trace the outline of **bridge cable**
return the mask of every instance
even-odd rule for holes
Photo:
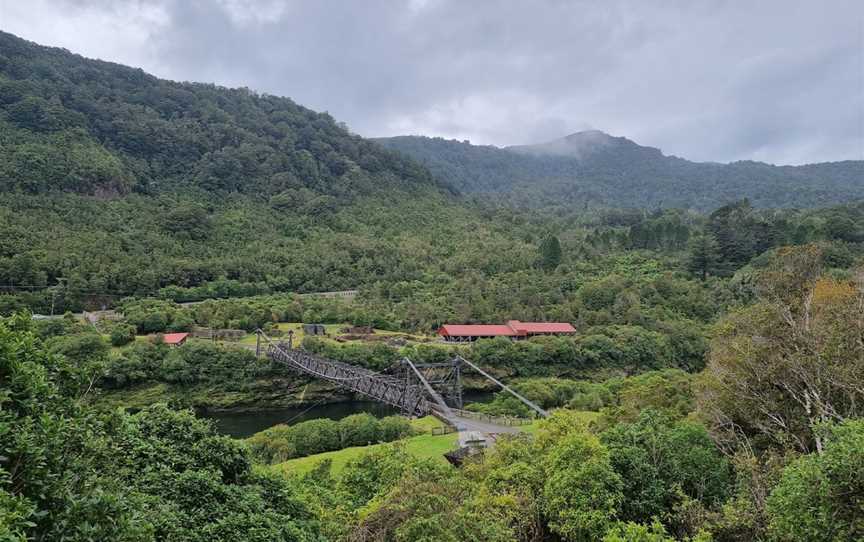
[[[452,410],[435,390],[410,359],[406,357],[402,359],[414,372],[424,386],[431,397],[432,397],[442,410],[443,416],[449,420],[458,430],[462,429],[456,425],[455,420],[456,417]]]
[[[549,413],[511,388],[494,377],[476,365],[459,355],[457,355],[456,359],[460,360],[468,365],[479,373],[499,386],[504,390],[508,392],[539,414],[544,418],[548,417]]]

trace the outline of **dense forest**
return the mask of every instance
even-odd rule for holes
[[[864,176],[864,160],[796,166],[779,166],[749,161],[726,164],[693,162],[677,157],[663,155],[659,149],[641,146],[623,137],[613,137],[598,130],[576,133],[549,143],[501,148],[473,145],[468,142],[416,136],[404,136],[376,139],[385,147],[405,153],[426,165],[437,178],[468,194],[477,193],[516,205],[542,206],[598,206],[655,208],[662,207],[678,207],[708,211],[734,200],[746,198],[759,207],[793,207],[802,208],[841,203],[864,196],[861,181]]]
[[[726,316],[717,323],[704,369],[694,374],[674,368],[604,381],[529,379],[519,389],[555,412],[531,433],[500,438],[493,449],[458,469],[436,460],[412,457],[397,439],[409,430],[403,422],[353,416],[337,422],[315,421],[265,432],[245,443],[214,434],[212,426],[189,413],[157,405],[133,414],[101,408],[88,399],[106,364],[83,348],[79,358],[47,348],[27,314],[0,320],[0,373],[3,383],[0,531],[6,540],[299,540],[656,541],[689,540],[850,541],[864,537],[862,389],[861,308],[864,301],[860,270],[844,279],[825,271],[825,255],[815,246],[780,250],[753,281],[760,300]],[[336,472],[326,460],[303,474],[268,468],[267,463],[363,442],[392,440],[397,442],[357,456]],[[509,413],[513,406],[502,398],[485,407]]]
[[[604,134],[581,134],[542,146],[499,149],[433,139],[403,138],[374,142],[352,134],[328,115],[248,90],[160,80],[138,70],[32,44],[0,32],[0,541],[465,541],[847,541],[864,539],[864,347],[864,214],[862,162],[779,167],[753,163],[695,164]],[[162,333],[203,329],[282,334],[303,321],[376,331],[358,339],[306,336],[295,345],[331,359],[383,372],[402,356],[423,362],[445,361],[457,353],[473,360],[552,413],[455,468],[437,456],[417,456],[409,444],[431,436],[419,420],[365,415],[276,426],[245,440],[228,438],[189,408],[246,408],[342,399],[344,395],[254,353],[254,345],[192,338],[180,347],[164,344]],[[509,319],[568,321],[579,331],[575,336],[484,340],[457,346],[435,342],[434,333],[444,322],[501,322]],[[468,406],[482,415],[530,417],[533,412],[510,396]],[[114,308],[117,317],[92,324],[74,312]],[[301,294],[358,288],[351,302]],[[353,454],[341,465],[315,456],[342,451]],[[308,460],[313,467],[303,471],[290,461]]]

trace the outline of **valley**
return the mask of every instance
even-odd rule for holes
[[[0,31],[0,540],[379,542],[447,541],[534,542],[601,540],[606,542],[854,540],[864,536],[861,516],[864,379],[864,159],[784,167],[758,162],[693,162],[593,129],[544,143],[497,147],[419,136],[363,138],[332,117],[281,97],[244,88],[165,80],[137,69],[36,44]],[[510,394],[459,365],[465,406],[455,402],[428,372],[462,357],[516,391]],[[508,327],[501,333],[455,333],[464,324]],[[347,391],[362,377],[393,392]],[[487,420],[490,431],[460,429],[458,419]],[[327,369],[301,371],[295,359],[326,360]],[[257,331],[272,338],[282,355],[268,355]],[[513,431],[494,431],[496,419],[512,422]]]

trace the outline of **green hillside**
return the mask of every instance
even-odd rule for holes
[[[42,311],[49,310],[47,286],[63,286],[56,310],[81,308],[80,299],[88,297],[91,306],[110,304],[127,295],[152,295],[165,286],[189,287],[217,281],[243,285],[242,293],[350,289],[374,277],[411,273],[402,263],[417,251],[410,240],[446,236],[455,224],[467,225],[473,219],[423,167],[350,132],[327,115],[303,108],[289,99],[211,85],[165,81],[129,67],[84,58],[61,49],[43,47],[0,32],[0,281],[6,290],[22,293],[25,304]],[[484,225],[472,225],[482,239]]]
[[[20,190],[29,193],[61,190],[107,198],[132,192],[149,193],[195,188],[224,194],[237,192],[265,197],[281,194],[280,202],[288,206],[326,206],[331,200],[318,201],[314,198],[329,195],[337,205],[359,194],[377,190],[410,189],[431,184],[427,172],[416,164],[348,132],[327,114],[310,111],[285,98],[259,94],[246,89],[228,89],[212,85],[161,80],[138,69],[84,58],[60,49],[41,47],[0,31],[0,191]]]
[[[415,136],[406,136],[377,139],[383,145],[417,159],[429,168],[437,178],[466,193],[493,194],[503,201],[519,205],[546,206],[550,205],[631,207],[642,208],[677,207],[706,211],[745,197],[758,207],[815,207],[846,202],[864,197],[864,160],[797,166],[779,166],[749,161],[728,164],[692,162],[678,157],[664,155],[659,149],[641,146],[623,137],[613,137],[598,131],[577,133],[549,143],[504,148],[472,145],[468,142]]]

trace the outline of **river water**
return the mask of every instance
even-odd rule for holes
[[[312,419],[325,418],[337,420],[350,415],[360,413],[367,413],[380,417],[398,414],[396,409],[381,403],[357,400],[311,406],[310,405],[255,411],[211,411],[199,413],[200,417],[206,418],[214,421],[216,430],[223,434],[237,438],[244,438],[278,424],[293,424]],[[488,392],[466,392],[463,398],[466,403],[475,402],[485,402],[492,399],[493,394]]]

